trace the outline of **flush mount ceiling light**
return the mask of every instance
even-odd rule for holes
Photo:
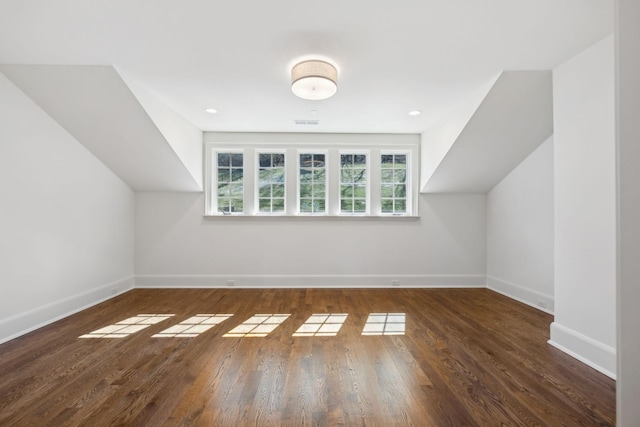
[[[337,90],[337,70],[333,65],[327,62],[319,60],[307,60],[299,63],[294,66],[291,71],[292,90],[295,95],[303,99],[310,100],[321,100],[326,99],[334,95]]]

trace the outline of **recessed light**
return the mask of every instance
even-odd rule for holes
[[[408,113],[411,116],[417,116],[423,113],[421,112],[423,111],[417,110],[413,110]]]
[[[216,109],[212,108],[209,108],[205,109],[206,112],[212,114],[216,114],[219,112]]]

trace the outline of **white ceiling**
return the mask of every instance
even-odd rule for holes
[[[444,116],[448,111],[502,71],[551,69],[613,31],[613,0],[326,0],[318,3],[302,0],[241,1],[185,0],[0,0],[0,64],[113,65],[117,70],[147,88],[179,114],[202,130],[250,132],[261,131],[294,132],[379,132],[420,133]],[[295,60],[318,54],[335,62],[339,70],[338,94],[325,101],[302,101],[290,92],[289,71]],[[319,119],[318,126],[294,125],[294,119]],[[418,108],[425,114],[411,118],[407,112]],[[216,116],[203,111],[210,106],[220,111]]]

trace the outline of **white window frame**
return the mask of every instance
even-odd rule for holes
[[[288,187],[289,165],[290,160],[286,149],[276,149],[263,148],[255,150],[254,163],[254,189],[255,187],[254,196],[254,207],[255,215],[264,216],[280,216],[285,215],[289,212],[287,200],[288,200]],[[260,194],[259,178],[260,162],[260,154],[284,154],[284,197],[283,212],[261,212],[259,204]],[[271,196],[272,201],[273,203],[273,196]]]
[[[377,218],[418,218],[420,135],[345,134],[231,133],[205,132],[205,216],[216,217],[290,217],[327,219],[336,218],[352,219]],[[217,211],[217,165],[212,162],[217,159],[217,152],[243,153],[243,187],[244,193],[242,213],[223,214]],[[340,213],[340,154],[367,154],[367,213]],[[285,211],[274,213],[259,212],[258,174],[260,153],[285,153]],[[382,154],[407,154],[407,209],[405,214],[381,213],[381,158]],[[325,213],[300,213],[299,189],[300,153],[325,154],[326,181],[325,188]]]
[[[342,216],[370,216],[372,211],[371,202],[371,154],[370,150],[346,149],[340,149],[338,152],[338,185],[337,189],[338,195],[338,213]],[[344,155],[365,155],[365,182],[366,186],[365,191],[365,212],[354,212],[352,207],[352,213],[342,212],[341,199],[342,173],[342,165],[341,156]]]
[[[211,187],[205,193],[205,200],[207,211],[210,215],[222,215],[226,216],[231,215],[242,216],[246,214],[247,204],[246,171],[247,171],[245,149],[217,147],[208,151],[206,160],[207,164],[207,182],[209,182]],[[239,154],[243,154],[243,178],[242,182],[243,186],[243,212],[237,212],[223,213],[219,211],[217,190],[218,186],[218,166],[217,162],[219,153]]]
[[[381,157],[384,155],[405,155],[407,160],[406,163],[406,178],[405,182],[406,190],[405,201],[406,199],[406,206],[405,213],[397,213],[393,212],[389,213],[382,212],[382,208],[380,206],[380,216],[405,216],[413,211],[413,187],[414,183],[412,171],[412,154],[411,150],[402,150],[384,149],[380,151],[379,159],[381,164]],[[382,182],[381,178],[378,184],[381,190]],[[380,174],[382,171],[382,166],[380,163]],[[382,198],[380,195],[380,203],[382,202]]]
[[[327,216],[329,213],[329,195],[330,191],[329,184],[329,176],[330,166],[329,151],[325,149],[298,149],[296,153],[297,162],[296,185],[296,212],[302,216]],[[324,212],[302,212],[301,209],[300,186],[302,185],[300,171],[302,167],[300,159],[302,155],[325,155],[325,176],[324,178],[325,194],[324,198],[325,206]]]

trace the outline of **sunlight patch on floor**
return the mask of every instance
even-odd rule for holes
[[[265,337],[272,332],[291,315],[289,314],[256,314],[241,324],[237,326],[227,333],[222,336],[224,337]]]
[[[78,338],[123,338],[140,331],[154,324],[156,324],[175,315],[173,314],[140,314],[135,316],[97,330],[85,335],[82,335]]]
[[[349,314],[342,314],[312,314],[307,320],[293,335],[295,337],[332,336],[336,336]]]
[[[362,332],[362,335],[366,336],[381,335],[405,335],[405,321],[406,317],[405,313],[370,313]]]
[[[185,338],[192,337],[196,337],[233,316],[232,314],[198,314],[192,317],[166,329],[157,334],[153,335],[154,338],[167,337]]]

